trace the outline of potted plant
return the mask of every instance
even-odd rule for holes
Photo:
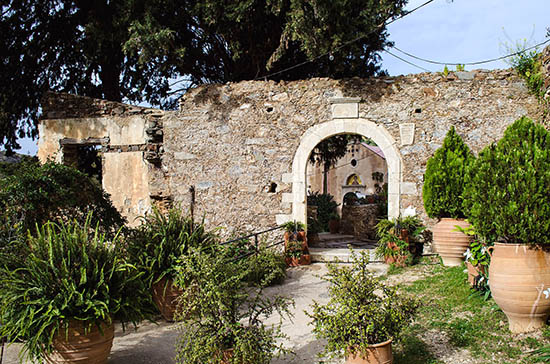
[[[331,263],[327,263],[328,272],[324,278],[331,283],[329,290],[329,302],[323,305],[314,301],[313,312],[307,313],[312,319],[313,331],[318,338],[326,339],[327,343],[323,354],[332,357],[345,356],[347,363],[392,363],[391,342],[397,340],[402,329],[407,326],[412,319],[418,305],[416,301],[398,294],[396,288],[385,285],[368,270],[368,255],[363,252],[359,255],[352,252],[352,267],[340,266]]]
[[[408,216],[404,218],[400,217],[392,220],[384,219],[380,220],[376,227],[377,235],[379,239],[375,252],[376,256],[383,259],[388,264],[402,267],[416,262],[422,255],[424,242],[426,239],[425,232],[425,228],[420,219],[416,216]]]
[[[458,227],[457,229],[468,235],[473,237],[469,247],[464,254],[468,277],[468,281],[471,287],[479,291],[484,291],[487,298],[490,296],[490,290],[488,286],[488,270],[490,263],[493,246],[492,242],[487,243],[485,240],[476,233],[474,226],[472,225],[464,229]]]
[[[281,296],[267,297],[263,295],[261,286],[244,286],[244,278],[249,273],[240,265],[234,263],[233,257],[224,255],[221,249],[214,247],[210,252],[194,248],[192,253],[183,257],[178,269],[177,282],[184,282],[189,286],[183,293],[181,316],[182,318],[180,334],[176,345],[177,355],[176,359],[178,363],[193,364],[211,363],[216,364],[268,364],[274,356],[286,351],[279,342],[284,336],[280,330],[281,321],[272,325],[265,324],[265,319],[275,312],[283,317],[289,314],[288,308],[292,301]]]
[[[143,272],[146,280],[150,287],[154,302],[165,320],[173,321],[178,299],[182,293],[182,287],[174,285],[174,278],[177,268],[178,260],[189,251],[190,247],[206,247],[215,241],[215,235],[206,231],[204,223],[196,223],[191,216],[187,216],[178,208],[173,208],[164,213],[154,207],[151,213],[141,217],[142,224],[131,232],[126,241],[126,249],[130,261]]]
[[[89,225],[90,217],[82,227],[76,222],[48,222],[38,229],[33,237],[29,234],[27,243],[29,249],[20,266],[15,269],[0,267],[0,315],[2,322],[0,329],[0,337],[6,337],[9,342],[24,341],[24,356],[34,361],[44,360],[49,363],[78,363],[82,362],[107,363],[114,334],[113,324],[115,320],[137,324],[141,320],[150,318],[154,312],[142,274],[125,260],[123,251],[117,243],[117,238],[111,241],[105,240],[98,227],[94,229]]]
[[[469,217],[478,234],[488,241],[495,241],[489,269],[489,284],[493,298],[508,318],[510,330],[515,333],[529,331],[542,327],[550,313],[550,300],[548,296],[550,284],[550,256],[548,252],[550,245],[550,134],[541,124],[536,124],[527,117],[521,117],[507,128],[502,139],[480,152],[478,158],[468,170],[464,204],[468,211]]]
[[[285,252],[288,246],[291,241],[297,241],[302,243],[302,251],[308,251],[307,236],[305,231],[305,226],[302,222],[296,221],[290,221],[282,224],[283,229],[285,230],[284,234],[285,246]]]
[[[339,233],[340,225],[340,217],[337,212],[332,212],[334,213],[330,214],[328,223],[329,231],[332,234],[337,234]]]
[[[285,248],[285,260],[287,265],[293,267],[301,265],[307,265],[311,264],[311,257],[308,250],[304,250],[302,242],[295,240],[291,240]]]
[[[435,250],[440,256],[445,266],[457,266],[463,263],[464,254],[470,243],[471,237],[457,230],[456,225],[465,228],[469,225],[465,218],[463,207],[464,177],[466,168],[474,158],[469,148],[452,126],[444,139],[443,144],[427,162],[426,171],[424,175],[423,196],[424,208],[428,216],[439,220],[433,228],[433,245]]]

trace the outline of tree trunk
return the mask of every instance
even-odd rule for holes
[[[330,164],[326,163],[324,163],[323,178],[323,194],[328,194],[328,172],[330,168]]]

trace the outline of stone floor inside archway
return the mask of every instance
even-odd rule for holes
[[[350,248],[354,250],[365,250],[369,252],[370,261],[373,262],[377,260],[374,253],[377,242],[373,240],[360,240],[351,235],[339,234],[333,234],[327,232],[318,234],[319,240],[309,244],[309,248],[313,263],[314,262],[324,262],[337,260],[346,263],[350,261]]]

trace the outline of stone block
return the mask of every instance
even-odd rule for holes
[[[175,152],[174,155],[174,159],[179,160],[188,160],[195,159],[196,157],[195,155],[187,152]]]
[[[399,130],[400,134],[401,146],[410,145],[414,144],[415,130],[415,123],[401,123],[403,124],[399,124]]]
[[[294,194],[292,193],[283,193],[282,196],[282,202],[285,203],[289,203],[293,202],[294,198]]]
[[[283,173],[281,179],[283,183],[289,183],[289,184],[293,182],[293,173]]]
[[[332,118],[336,119],[339,118],[359,118],[359,103],[336,103],[331,105]]]
[[[416,183],[412,182],[402,182],[401,185],[401,192],[406,195],[411,195],[416,196],[418,195],[418,191]]]
[[[280,225],[293,220],[291,215],[287,214],[276,214],[275,216],[276,224],[279,225]]]

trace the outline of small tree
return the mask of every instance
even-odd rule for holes
[[[459,135],[455,131],[454,127],[451,127],[444,140],[442,145],[428,161],[426,171],[424,175],[423,198],[425,211],[430,218],[442,218],[446,217],[457,218],[465,218],[462,206],[464,186],[464,176],[467,166],[474,158],[472,153]]]
[[[480,153],[478,158],[468,169],[464,199],[464,206],[472,223],[478,233],[489,241],[501,240],[505,242],[544,245],[550,244],[550,134],[545,128],[526,117],[522,117],[507,128],[502,139],[498,143],[487,147]]]

